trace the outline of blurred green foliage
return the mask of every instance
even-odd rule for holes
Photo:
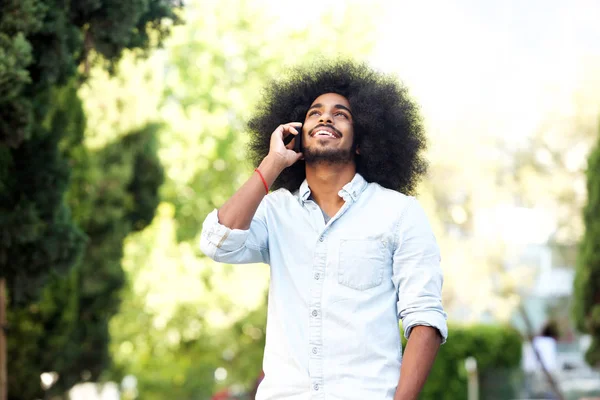
[[[108,321],[118,308],[118,295],[125,279],[120,264],[123,240],[132,231],[141,229],[151,220],[158,201],[158,188],[163,180],[155,142],[158,125],[147,125],[104,148],[89,152],[84,143],[86,120],[78,90],[93,65],[112,69],[125,49],[136,49],[140,55],[159,45],[179,19],[175,12],[182,2],[175,0],[137,0],[130,2],[106,0],[71,1],[45,0],[6,0],[0,4],[0,278],[6,279],[9,294],[8,335],[9,399],[30,399],[43,396],[39,384],[41,371],[57,371],[61,377],[54,389],[59,393],[83,378],[95,379],[108,365]]]
[[[50,90],[49,94],[54,100],[54,107],[47,114],[45,123],[37,127],[45,132],[43,140],[33,138],[22,143],[18,148],[11,151],[14,160],[22,165],[14,165],[15,181],[11,186],[13,190],[27,182],[36,183],[30,186],[32,202],[32,216],[43,211],[49,215],[55,214],[57,208],[64,215],[61,226],[67,237],[55,235],[53,227],[59,224],[41,220],[40,224],[48,229],[48,233],[32,237],[26,248],[24,244],[15,243],[6,247],[12,254],[10,261],[23,270],[28,266],[35,268],[30,275],[19,274],[13,282],[11,295],[24,290],[29,294],[41,291],[40,301],[15,301],[18,297],[13,296],[8,313],[9,330],[8,335],[9,399],[32,399],[40,392],[39,375],[49,366],[61,368],[69,361],[72,354],[68,349],[70,340],[67,330],[77,322],[73,302],[77,298],[62,290],[61,286],[74,285],[72,273],[68,270],[75,265],[86,239],[82,231],[73,224],[70,210],[63,200],[64,192],[67,188],[69,168],[67,163],[61,156],[59,145],[62,135],[77,134],[85,128],[85,118],[75,89],[72,85]],[[60,164],[62,173],[60,187],[54,183],[60,176],[53,167]],[[24,198],[23,191],[6,193]],[[70,240],[69,232],[77,232],[76,241]],[[17,209],[8,214],[17,218],[20,213]],[[24,227],[20,226],[15,236],[22,232]],[[62,349],[66,350],[64,354],[56,354]],[[50,199],[55,196],[51,204],[45,203]],[[54,157],[40,157],[45,153]],[[44,270],[49,276],[44,275],[39,272]],[[53,251],[57,256],[49,258]],[[48,182],[44,186],[40,182]]]
[[[58,0],[6,0],[0,6],[0,122],[0,141],[14,147],[33,134],[33,122],[37,121],[34,109],[42,106],[33,102],[32,95],[48,89],[51,85],[61,85],[77,74],[77,68],[81,65],[89,65],[95,61],[113,64],[120,58],[124,49],[135,49],[146,50],[163,40],[170,31],[173,22],[180,21],[174,10],[183,4],[181,0],[138,0],[126,2],[111,0],[62,1]]]
[[[467,372],[465,368],[465,360],[469,357],[475,358],[480,382],[480,398],[485,400],[506,399],[516,398],[518,394],[514,392],[515,388],[506,385],[507,381],[502,379],[497,375],[506,375],[506,371],[519,370],[522,348],[522,339],[520,333],[513,328],[507,326],[493,325],[474,325],[470,326],[450,325],[448,342],[441,346],[427,381],[420,397],[423,400],[451,400],[467,398]],[[483,382],[495,381],[500,382],[499,387],[483,386]]]
[[[167,20],[178,21],[173,9],[179,2],[156,0],[139,0],[127,3],[100,0],[67,2],[55,0],[8,0],[0,4],[0,186],[0,220],[2,228],[0,244],[1,277],[7,278],[12,303],[20,302],[40,289],[44,275],[51,271],[63,273],[74,264],[83,247],[83,234],[74,224],[63,198],[69,181],[70,168],[58,146],[63,138],[76,142],[82,139],[85,126],[85,118],[75,98],[70,99],[73,113],[54,112],[55,92],[64,86],[76,85],[73,79],[78,77],[77,67],[82,64],[89,65],[96,59],[114,64],[126,48],[146,49],[157,44],[169,32],[171,25]]]
[[[58,148],[63,135],[85,128],[85,118],[72,86],[63,89],[49,90],[35,96],[35,101],[45,105],[34,109],[38,123],[33,126],[33,136],[14,149],[0,145],[0,174],[2,182],[0,196],[0,227],[1,231],[0,250],[0,277],[6,278],[12,304],[23,304],[36,295],[45,282],[46,274],[65,274],[77,261],[83,249],[85,238],[84,233],[74,224],[70,210],[64,200],[64,194],[68,187],[70,171],[69,164]],[[50,99],[55,102],[54,110],[48,111]]]
[[[120,140],[92,153],[81,146],[65,149],[72,164],[73,181],[66,198],[73,211],[74,220],[87,235],[87,245],[81,260],[67,275],[53,274],[44,288],[40,299],[22,306],[14,305],[9,314],[10,332],[9,336],[10,386],[11,399],[27,399],[44,395],[39,386],[31,383],[37,382],[41,371],[56,371],[60,377],[52,392],[60,394],[79,381],[86,379],[96,380],[110,364],[108,323],[113,314],[117,312],[120,301],[120,292],[125,280],[121,262],[124,238],[131,232],[143,229],[152,219],[158,202],[158,190],[163,181],[162,168],[156,154],[156,134],[160,126],[151,123],[141,129],[124,135]],[[70,88],[68,95],[76,97],[76,92]]]
[[[589,156],[587,170],[587,192],[588,200],[583,212],[585,231],[579,246],[574,285],[574,314],[578,329],[582,332],[590,334],[592,339],[590,347],[586,353],[586,359],[588,363],[596,368],[600,368],[600,139]]]

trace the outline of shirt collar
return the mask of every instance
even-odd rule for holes
[[[347,202],[350,198],[355,202],[363,191],[364,191],[368,184],[364,178],[360,174],[356,173],[352,180],[343,187],[337,194]],[[311,191],[309,187],[306,178],[302,183],[299,189],[298,194],[299,199],[302,204],[307,201],[311,194]]]

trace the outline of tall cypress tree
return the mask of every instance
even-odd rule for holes
[[[169,32],[173,22],[179,21],[175,10],[183,5],[183,0],[3,0],[0,4],[0,286],[6,287],[9,310],[9,351],[21,348],[17,332],[25,331],[39,338],[39,332],[47,333],[48,340],[64,340],[51,334],[69,312],[48,319],[49,325],[30,323],[38,312],[53,315],[52,310],[62,310],[60,300],[53,306],[38,300],[47,298],[48,287],[54,288],[54,292],[62,288],[59,279],[74,280],[73,269],[84,256],[85,245],[94,237],[85,234],[74,218],[65,196],[69,186],[73,163],[78,161],[67,151],[80,145],[85,131],[85,119],[77,93],[78,86],[85,80],[86,74],[92,64],[101,63],[111,70],[125,49],[136,49],[142,54],[161,42]],[[5,330],[0,328],[0,400],[4,399],[7,358],[2,352],[5,342]],[[66,291],[64,301],[82,308],[71,312],[79,319],[84,305],[77,298],[77,291]],[[12,368],[29,368],[24,364],[19,364],[17,356],[9,361]],[[107,310],[96,310],[93,318],[103,314],[103,321],[114,307]],[[20,375],[10,372],[11,386]],[[27,396],[15,389],[10,396]],[[135,178],[131,183],[131,191],[135,190]],[[44,343],[33,343],[33,350]],[[39,377],[39,369],[31,372]]]
[[[93,152],[81,146],[73,150],[70,158],[73,162],[73,181],[66,200],[73,210],[73,217],[86,234],[87,242],[81,261],[64,276],[52,276],[42,291],[40,300],[10,309],[9,320],[11,326],[8,355],[11,361],[11,371],[9,379],[10,400],[41,398],[44,394],[40,386],[31,384],[39,379],[40,372],[51,371],[58,373],[59,379],[49,393],[59,395],[78,382],[85,380],[97,381],[110,362],[108,351],[109,335],[108,326],[110,319],[120,306],[120,291],[125,282],[121,261],[125,236],[134,231],[143,229],[152,219],[159,200],[158,190],[163,181],[163,172],[156,153],[156,134],[159,126],[151,124],[129,133],[106,147]],[[60,100],[73,94],[68,92],[61,95]],[[63,107],[70,102],[62,100]]]
[[[0,278],[6,279],[12,303],[25,300],[39,289],[41,280],[50,272],[64,273],[75,262],[83,247],[83,235],[73,222],[63,198],[68,185],[70,170],[68,163],[58,146],[63,140],[78,141],[83,137],[85,125],[81,115],[73,114],[74,121],[64,120],[67,126],[80,125],[71,133],[54,130],[47,124],[54,103],[53,94],[55,89],[84,79],[86,67],[95,62],[102,62],[111,68],[125,49],[148,50],[153,44],[153,37],[159,42],[169,33],[171,24],[167,20],[178,21],[174,10],[182,4],[182,0],[5,0],[0,4]]]
[[[574,314],[578,329],[582,332],[588,333],[592,339],[591,345],[586,354],[586,359],[588,363],[596,368],[600,368],[600,139],[589,157],[587,172],[587,186],[588,200],[583,213],[585,228],[585,232],[580,244],[577,265],[574,287]]]

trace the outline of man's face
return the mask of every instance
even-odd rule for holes
[[[326,93],[316,98],[313,102],[306,115],[303,127],[303,152],[304,160],[308,163],[320,163],[335,164],[352,162],[355,154],[353,143],[354,139],[353,120],[349,102],[345,97],[334,93]]]

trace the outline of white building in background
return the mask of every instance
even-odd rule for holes
[[[69,400],[120,400],[119,386],[113,382],[109,382],[102,384],[88,382],[84,383],[78,384],[69,391]]]

